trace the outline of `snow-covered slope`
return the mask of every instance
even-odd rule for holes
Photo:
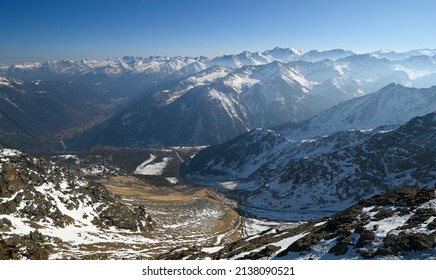
[[[218,65],[231,68],[239,68],[243,66],[252,65],[260,65],[269,63],[273,61],[273,59],[259,52],[251,52],[245,51],[241,53],[236,55],[225,55],[217,57],[213,59],[208,63],[211,65]]]
[[[212,186],[239,201],[239,208],[243,211],[255,215],[279,219],[298,219],[304,217],[322,216],[328,213],[322,211],[342,209],[363,198],[406,184],[416,184],[433,186],[436,182],[434,141],[436,140],[435,95],[432,91],[426,91],[431,97],[425,102],[412,102],[421,100],[421,94],[415,95],[415,99],[407,99],[408,103],[399,102],[397,93],[390,93],[392,98],[380,99],[386,101],[381,103],[367,103],[381,114],[385,112],[389,117],[382,118],[372,111],[365,114],[363,109],[360,119],[357,109],[349,104],[341,108],[350,108],[350,112],[357,112],[344,118],[340,110],[326,111],[332,114],[321,114],[302,124],[296,124],[272,131],[256,130],[223,144],[207,148],[191,160],[186,169],[187,177],[195,181]],[[414,113],[419,116],[428,112],[434,112],[424,116],[415,118],[391,132],[385,132],[386,124],[391,129],[407,121]],[[404,110],[402,118],[393,111],[395,103],[398,110]],[[309,126],[317,121],[318,126]],[[324,130],[323,121],[328,125]],[[383,92],[373,94],[383,96]],[[381,124],[385,126],[373,129]],[[408,93],[413,95],[414,89]],[[359,99],[356,104],[362,104]],[[332,120],[337,120],[333,126]],[[336,119],[332,112],[336,112]]]
[[[339,76],[325,76],[328,72],[336,71],[341,75],[345,74],[349,77],[362,82],[362,86],[368,87],[367,91],[373,91],[391,82],[400,82],[405,85],[426,87],[433,86],[425,78],[435,73],[434,67],[422,69],[422,62],[417,64],[409,60],[415,57],[424,57],[434,65],[435,50],[414,50],[404,53],[381,51],[371,53],[364,55],[356,55],[352,52],[340,49],[321,51],[312,50],[304,53],[296,49],[275,47],[277,48],[260,52],[251,52],[245,51],[239,54],[228,54],[211,59],[204,57],[173,57],[153,56],[145,58],[128,56],[111,58],[106,60],[100,61],[85,58],[80,60],[69,59],[34,63],[25,63],[9,65],[0,65],[0,76],[22,79],[43,80],[64,80],[80,83],[94,90],[112,97],[132,97],[161,82],[183,78],[217,65],[234,69],[250,65],[263,65],[275,61],[283,63],[305,63],[313,71],[304,71],[305,66],[294,68],[305,76],[307,80],[323,82],[329,78],[334,78]],[[389,81],[385,81],[381,84],[376,81],[381,78],[380,73],[390,76]],[[322,70],[322,64],[330,64],[331,68]],[[362,61],[366,56],[366,60],[372,58],[372,62]],[[369,73],[377,75],[368,79]],[[406,73],[404,78],[400,73]],[[319,77],[325,77],[320,81]]]
[[[90,59],[75,60],[71,59],[50,61],[42,63],[27,63],[12,65],[6,69],[8,75],[21,73],[23,75],[38,75],[38,73],[32,72],[37,70],[47,75],[60,75],[64,74],[73,75],[82,75],[92,72],[96,72],[108,75],[114,77],[127,73],[137,74],[140,73],[147,73],[151,72],[164,74],[179,70],[185,66],[201,59],[199,58],[166,57],[154,56],[146,58],[126,56],[122,57],[111,58],[103,61],[99,61]]]
[[[408,88],[397,84],[391,84],[375,92],[365,96],[345,101],[322,112],[316,116],[299,124],[286,124],[275,129],[290,139],[299,140],[331,134],[338,131],[344,131],[352,129],[371,129],[385,125],[399,125],[407,121],[416,116],[419,116],[436,111],[436,87],[425,89]]]
[[[276,47],[276,48],[262,52],[253,52],[245,51],[239,54],[233,55],[227,55],[219,56],[214,58],[207,63],[210,65],[218,65],[231,68],[239,68],[243,66],[268,64],[275,61],[284,63],[300,59],[303,54],[302,52],[296,49],[288,48],[282,48]]]
[[[380,130],[392,130],[416,116],[420,116],[436,111],[436,88],[424,89],[407,88],[392,84],[372,94],[346,101],[326,110],[307,120],[299,123],[288,123],[277,127],[272,130],[262,129],[254,130],[218,147],[211,147],[203,152],[198,154],[197,158],[204,156],[208,150],[216,150],[217,154],[209,155],[211,160],[216,155],[219,163],[222,159],[226,164],[199,162],[206,170],[210,164],[215,172],[223,172],[229,175],[241,177],[240,173],[247,177],[250,173],[246,174],[245,168],[253,170],[253,162],[257,162],[255,170],[267,161],[278,161],[284,151],[291,154],[294,159],[298,153],[298,158],[316,154],[312,149],[319,147],[323,153],[329,151],[336,146],[342,148],[349,146],[349,143],[358,143]],[[267,155],[263,156],[263,147],[267,147]]]
[[[284,48],[276,47],[276,48],[269,50],[264,51],[263,54],[264,55],[271,58],[273,60],[285,63],[287,62],[294,61],[300,58],[303,54],[300,50],[296,49],[288,48]]]
[[[164,100],[163,103],[168,104],[172,102],[188,91],[196,87],[210,84],[225,76],[232,71],[228,68],[223,67],[215,65],[193,74],[181,80],[172,88],[162,90],[159,94],[154,94],[155,96],[159,95],[159,99]]]
[[[325,60],[316,62],[294,61],[285,64],[275,61],[267,64],[246,61],[253,58],[252,53],[245,52],[236,56],[231,56],[231,62],[240,61],[233,65],[221,63],[229,67],[212,66],[185,78],[161,87],[105,124],[103,130],[90,131],[90,143],[81,143],[86,145],[95,143],[126,146],[169,145],[200,145],[221,143],[254,128],[269,128],[291,121],[302,121],[340,102],[367,94],[370,89],[382,87],[392,82],[410,83],[410,73],[422,68],[431,73],[436,70],[430,67],[429,56],[425,59],[411,58],[406,61],[394,62],[384,59],[379,59],[369,55],[353,55],[333,61]],[[340,107],[344,116],[343,123],[329,123],[327,113],[318,121],[322,127],[311,124],[301,128],[304,132],[293,131],[294,137],[298,137],[299,133],[306,137],[315,132],[327,134],[342,129],[347,129],[346,123],[350,122],[349,128],[357,127],[359,119],[351,122],[352,115],[365,113],[378,123],[361,125],[371,128],[384,124],[387,120],[371,113],[378,110],[375,105],[382,106],[386,101],[381,96],[379,100],[367,99],[358,99],[363,104],[347,104]],[[414,115],[419,106],[429,106],[430,110],[423,110],[422,113],[432,112],[432,92],[418,91],[422,100],[415,101],[417,108],[411,108],[411,112],[400,109],[393,113],[389,108],[384,108],[385,115],[390,115],[391,120],[385,124],[392,124],[395,118],[399,118],[400,123]],[[398,85],[381,89],[387,99],[390,91],[395,91],[398,102],[409,103],[406,92],[411,91]],[[197,62],[197,70],[219,61],[229,61],[230,57],[225,56],[216,60]],[[275,49],[273,53],[300,55],[295,51],[283,49]],[[413,82],[423,83],[423,76]],[[429,75],[426,81],[430,83]],[[265,56],[273,55],[268,52]]]

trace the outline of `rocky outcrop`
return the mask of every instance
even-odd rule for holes
[[[76,242],[81,238],[86,241],[85,233],[97,237],[107,231],[127,230],[133,233],[143,233],[150,229],[153,222],[144,207],[131,205],[123,203],[120,198],[112,194],[101,184],[83,179],[76,174],[55,166],[45,160],[31,157],[19,151],[7,149],[0,149],[0,230],[2,243],[0,257],[5,258],[47,259],[51,251],[47,249],[51,240],[50,234],[56,237],[56,242]],[[61,238],[66,235],[67,241]]]
[[[300,252],[309,251],[323,240],[337,239],[327,252],[337,256],[346,254],[353,247],[362,258],[372,258],[382,255],[404,255],[411,251],[420,251],[436,247],[435,239],[436,233],[432,230],[422,233],[418,229],[424,226],[426,221],[436,216],[435,208],[435,204],[424,204],[435,199],[435,189],[413,187],[403,187],[394,192],[376,196],[338,213],[331,217],[323,227],[298,240],[281,252],[280,256],[284,256],[289,252]],[[386,235],[380,227],[385,223],[394,222],[407,215],[412,216]],[[382,240],[380,245],[374,243],[376,238]],[[369,207],[374,212],[368,212]]]
[[[138,230],[143,231],[147,230],[147,227],[151,227],[153,223],[151,218],[146,212],[145,208],[142,206],[135,206],[135,207],[124,205],[119,203],[117,204],[113,204],[108,206],[101,211],[98,217],[93,222],[98,225],[103,226],[109,227],[113,226],[117,228],[122,229],[134,231]]]
[[[375,255],[401,255],[407,252],[412,251],[421,251],[435,247],[436,233],[434,232],[430,234],[423,233],[419,233],[404,232],[404,231],[397,234],[389,234],[384,238],[382,247],[379,248],[375,253]]]
[[[15,259],[47,260],[52,250],[52,246],[48,244],[49,240],[48,238],[37,231],[33,231],[26,235],[13,235],[3,239],[0,234],[0,260]]]

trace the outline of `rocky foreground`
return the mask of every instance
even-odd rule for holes
[[[0,259],[35,259],[62,258],[64,252],[69,250],[73,251],[75,245],[91,244],[99,242],[126,242],[126,234],[140,234],[147,231],[152,225],[152,220],[143,207],[124,204],[118,197],[111,194],[103,185],[85,180],[41,159],[31,157],[19,151],[8,149],[0,149]]]
[[[193,248],[189,250],[177,251],[162,257],[169,259],[313,259],[436,259],[436,193],[434,188],[423,188],[408,186],[387,194],[378,195],[357,204],[328,218],[300,224],[290,229],[280,230],[272,228],[263,232],[217,248]]]

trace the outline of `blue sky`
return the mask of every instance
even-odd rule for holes
[[[397,1],[391,0],[198,0],[103,0],[1,0],[0,5],[0,63],[35,61],[69,58],[87,58],[104,59],[116,56],[132,55],[137,56],[163,55],[172,56],[205,56],[212,57],[223,54],[238,53],[244,50],[261,51],[277,46],[297,48],[301,50],[343,48],[359,52],[371,51],[385,48],[401,51],[417,48],[436,48],[436,1],[430,0]]]

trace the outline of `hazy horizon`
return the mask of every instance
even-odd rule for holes
[[[136,0],[83,1],[51,0],[38,1],[22,0],[5,0],[0,15],[1,32],[0,63],[38,62],[69,58],[76,59],[87,58],[102,60],[112,57],[133,56],[147,57],[152,55],[197,57],[204,56],[211,58],[226,54],[236,54],[246,50],[251,52],[262,51],[276,47],[295,48],[304,52],[314,49],[322,51],[338,48],[364,53],[385,49],[401,52],[413,49],[436,48],[436,37],[432,36],[436,18],[432,15],[436,7],[436,2],[428,0],[408,1],[386,1],[364,0],[351,1],[339,0],[326,1],[318,0],[301,1],[287,0],[266,0],[176,1]]]
[[[98,58],[92,57],[61,57],[52,59],[42,60],[34,60],[12,61],[0,61],[0,64],[7,65],[19,64],[32,63],[42,63],[50,61],[63,60],[69,60],[67,59],[78,60],[87,59],[91,60],[102,61],[109,60],[113,58],[131,57],[146,58],[155,56],[160,57],[189,57],[193,58],[200,57],[205,57],[211,59],[225,55],[237,55],[243,52],[247,51],[252,53],[259,52],[261,53],[268,50],[271,50],[277,47],[280,48],[285,49],[289,48],[298,50],[302,52],[303,54],[313,50],[321,52],[325,51],[329,51],[343,48],[321,49],[316,49],[316,48],[305,50],[304,51],[298,48],[287,46],[277,46],[272,48],[261,50],[250,50],[244,49],[234,53],[226,53],[220,54],[216,56],[201,56],[203,55],[195,56],[178,56],[180,55],[173,56],[169,56],[156,54],[142,55],[135,55],[123,54],[125,55]],[[403,53],[414,50],[436,50],[436,48],[432,49],[428,48],[419,48],[415,49],[400,50],[384,49],[370,50],[366,52],[357,52],[353,50],[349,49],[342,49],[345,51],[350,51],[356,53],[357,55],[370,53],[384,50],[391,51],[398,53]]]

